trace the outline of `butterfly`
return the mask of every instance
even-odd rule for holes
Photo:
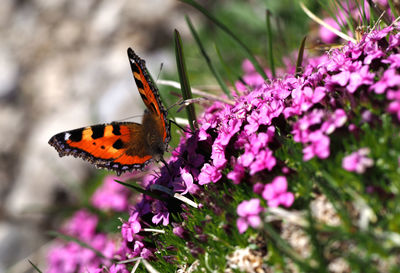
[[[99,168],[103,168],[115,171],[119,175],[125,172],[136,170],[141,170],[153,160],[165,162],[163,158],[163,153],[167,150],[170,137],[170,126],[167,117],[167,111],[162,104],[158,90],[147,73],[145,61],[138,56],[130,47],[127,51],[134,79],[141,97],[147,108],[144,112],[141,124],[130,122],[113,122],[106,124],[100,124],[76,129],[59,133],[55,135],[49,140],[49,144],[55,148],[58,152],[60,157],[68,155],[81,158],[93,164]]]

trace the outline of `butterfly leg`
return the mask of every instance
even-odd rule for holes
[[[172,173],[168,166],[168,164],[162,156],[160,159],[160,160],[165,166],[167,168],[168,172],[170,175],[171,177],[172,175]]]
[[[169,122],[169,126],[170,128],[172,123],[178,127],[179,128],[186,133],[188,133],[192,134],[194,132],[190,131],[189,131],[184,128],[176,122],[175,121],[170,119]]]

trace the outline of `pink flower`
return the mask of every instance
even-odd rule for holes
[[[252,175],[256,173],[265,169],[268,169],[270,172],[272,169],[276,164],[276,160],[274,156],[273,155],[272,151],[266,148],[265,150],[262,150],[258,152],[255,158],[255,160],[250,166],[250,175]]]
[[[294,201],[294,197],[293,193],[289,192],[287,192],[287,180],[285,176],[278,176],[269,184],[265,185],[264,189],[262,193],[262,197],[266,200],[267,200],[269,208],[270,207],[277,207],[280,205],[282,205],[286,207],[290,207],[293,203]]]
[[[400,100],[396,101],[394,101],[389,104],[387,108],[387,110],[389,113],[396,114],[399,121],[400,119]]]
[[[126,187],[114,181],[116,179],[121,179],[115,176],[109,175],[104,180],[103,185],[96,190],[91,199],[91,202],[94,207],[105,210],[126,211],[128,208],[129,203],[128,201],[130,194],[131,196],[131,191]]]
[[[207,184],[211,182],[217,182],[222,177],[221,172],[220,170],[213,166],[207,163],[206,163],[201,170],[201,172],[198,178],[200,186],[201,185]]]
[[[328,119],[322,124],[321,129],[324,133],[328,135],[332,133],[337,128],[339,128],[343,126],[347,120],[347,117],[345,111],[342,109],[336,109],[334,113],[330,115]]]
[[[232,180],[234,183],[235,184],[239,184],[241,180],[244,176],[245,174],[245,170],[243,166],[238,163],[237,162],[234,166],[233,170],[227,174],[227,178]]]
[[[244,233],[247,229],[249,225],[254,228],[260,227],[261,223],[261,219],[259,215],[259,213],[263,211],[263,209],[260,204],[260,200],[255,198],[248,201],[243,201],[238,205],[237,210],[237,215],[238,213],[239,217],[237,220],[237,225],[239,232],[240,233]]]
[[[71,236],[75,236],[83,240],[88,240],[92,238],[95,233],[98,222],[98,217],[91,213],[83,209],[76,212],[75,213],[62,230],[65,233]]]
[[[321,26],[319,30],[319,35],[321,39],[322,42],[325,43],[329,44],[335,42],[335,41],[338,37],[338,36],[328,29],[324,27]],[[335,29],[339,29],[339,27],[335,20],[332,18],[326,18],[325,17],[324,22],[331,26]]]
[[[361,174],[365,172],[366,168],[373,166],[374,162],[373,160],[367,157],[367,156],[370,152],[369,148],[362,148],[357,151],[352,153],[344,158],[342,162],[342,167],[346,170],[351,172],[355,172]]]
[[[329,157],[330,153],[329,147],[330,145],[330,139],[319,130],[309,134],[309,140],[312,142],[308,146],[303,149],[303,161],[307,161],[316,156],[322,159]]]
[[[138,212],[134,212],[130,217],[128,221],[123,223],[121,228],[121,232],[123,239],[129,242],[132,242],[134,238],[134,234],[137,234],[141,229],[141,225],[138,219],[139,214]]]
[[[109,269],[109,273],[129,273],[129,272],[126,268],[124,264],[113,264]]]

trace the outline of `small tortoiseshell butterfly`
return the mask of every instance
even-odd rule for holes
[[[131,122],[114,122],[107,124],[101,124],[77,129],[60,133],[55,135],[49,140],[49,144],[55,148],[59,153],[60,157],[67,155],[71,155],[75,157],[80,157],[100,168],[104,168],[115,171],[119,175],[124,172],[142,169],[153,160],[163,160],[163,155],[167,148],[170,138],[170,133],[169,122],[167,119],[167,111],[162,105],[158,90],[147,73],[145,61],[135,54],[131,48],[128,48],[128,55],[134,79],[141,97],[147,108],[144,113],[142,124]]]

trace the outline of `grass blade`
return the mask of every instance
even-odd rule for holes
[[[378,18],[382,18],[384,22],[388,25],[389,25],[391,24],[391,20],[386,12],[383,10],[371,0],[367,0],[367,1],[374,13]]]
[[[181,38],[179,32],[175,29],[174,33],[175,47],[176,58],[179,76],[181,87],[182,95],[184,100],[192,99],[192,95],[189,81],[187,75],[186,67],[183,53],[182,44]],[[186,108],[190,127],[193,132],[195,129],[195,125],[196,117],[194,105],[190,103]]]
[[[224,93],[231,99],[233,98],[229,89],[225,83],[221,76],[214,66],[210,58],[204,48],[199,36],[194,27],[189,17],[185,15],[185,19],[188,25],[193,37],[194,37],[197,44],[203,56],[206,61],[209,68],[213,74],[220,86]]]
[[[42,271],[32,262],[28,259],[28,261],[31,265],[37,272],[42,273]]]
[[[396,18],[400,15],[399,14],[398,11],[394,5],[393,2],[393,0],[388,0],[388,1],[390,8],[391,11],[395,19]]]
[[[300,76],[300,73],[301,75],[303,69],[302,68],[302,64],[304,53],[305,43],[307,36],[305,36],[302,41],[299,49],[298,56],[296,64],[296,76]]]
[[[61,233],[56,231],[49,231],[48,233],[50,236],[57,237],[68,242],[74,242],[81,246],[82,247],[90,250],[94,252],[97,256],[102,258],[104,259],[108,259],[99,251],[95,249],[91,246],[84,242],[74,237],[67,235]]]
[[[268,78],[262,67],[258,62],[254,56],[244,42],[243,42],[225,25],[215,17],[207,11],[204,7],[200,5],[196,2],[192,0],[179,0],[181,1],[189,5],[190,5],[199,11],[204,15],[222,30],[227,34],[243,49],[246,54],[247,58],[251,61],[255,68],[258,73],[266,80],[268,80]]]
[[[275,79],[276,74],[275,69],[274,59],[273,56],[273,52],[272,39],[273,41],[271,26],[271,21],[270,16],[271,18],[271,12],[268,10],[266,10],[266,20],[267,38],[267,54],[269,61],[270,67],[272,74],[272,75]]]
[[[300,2],[300,6],[306,14],[308,16],[314,21],[319,24],[328,29],[335,34],[345,40],[350,41],[353,43],[356,43],[356,40],[353,38],[344,33],[339,31],[328,24],[326,23],[309,10],[304,4],[303,2]]]
[[[240,76],[235,74],[230,68],[227,64],[223,58],[220,50],[216,44],[214,44],[217,55],[219,59],[219,61],[224,69],[235,91],[236,95],[240,96],[240,94],[235,85],[235,83],[233,79],[232,78],[236,79],[240,78]]]

